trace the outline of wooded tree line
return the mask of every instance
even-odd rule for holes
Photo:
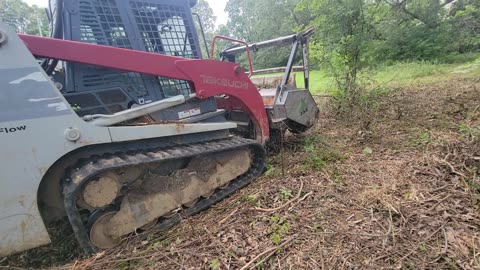
[[[387,64],[399,61],[447,61],[449,55],[480,51],[480,1],[476,0],[261,0],[229,0],[225,9],[230,18],[227,24],[218,28],[218,32],[251,42],[264,40],[302,30],[313,26],[316,31],[311,44],[311,61],[314,67],[326,70],[335,78],[337,93],[342,96],[339,100],[348,107],[358,103],[365,90],[358,81],[359,74],[366,68],[373,68],[379,64]],[[255,53],[256,68],[285,66],[287,54],[278,50]]]
[[[228,23],[216,28],[213,11],[206,0],[199,0],[193,11],[201,16],[208,40],[215,34],[226,35],[251,42],[255,42],[293,33],[314,25],[317,32],[312,47],[314,64],[319,64],[329,58],[342,58],[349,52],[351,59],[358,57],[363,64],[382,63],[386,61],[411,60],[440,60],[449,53],[461,53],[480,50],[480,1],[476,0],[268,0],[228,0],[225,10],[229,16]],[[48,22],[44,8],[28,5],[20,0],[0,0],[0,19],[16,27],[19,32],[39,35],[39,25],[43,35],[48,35]],[[256,53],[257,66],[261,67],[282,65],[285,57],[272,57],[272,53],[281,56],[283,51],[269,50]],[[347,59],[336,59],[333,63]]]
[[[314,63],[324,62],[328,58],[334,58],[331,64],[344,61],[361,61],[364,65],[388,61],[409,60],[440,60],[448,53],[461,53],[480,50],[480,1],[474,0],[332,0],[229,0],[225,10],[229,16],[228,23],[216,30],[221,33],[252,42],[260,41],[291,33],[314,25],[317,32],[312,50]],[[272,56],[265,59],[262,65],[275,64]]]

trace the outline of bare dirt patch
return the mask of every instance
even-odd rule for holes
[[[379,100],[380,104],[366,128],[362,121],[341,118],[324,112],[317,128],[304,137],[291,138],[286,142],[284,153],[271,157],[265,175],[249,186],[200,215],[187,219],[170,231],[130,236],[121,247],[98,254],[91,258],[74,260],[59,269],[250,269],[256,267],[262,269],[480,269],[480,79],[457,79],[437,84],[396,89]],[[11,261],[10,266],[23,266],[17,261]]]

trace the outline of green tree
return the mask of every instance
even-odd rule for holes
[[[41,34],[44,36],[48,35],[48,21],[44,10],[35,5],[31,6],[22,1],[16,0],[0,0],[0,10],[2,11],[0,14],[0,20],[10,25],[15,28],[17,32],[38,35],[40,34],[39,29],[39,24],[42,32]]]
[[[377,37],[369,53],[372,59],[376,58],[377,62],[405,60],[440,60],[447,54],[454,52],[462,52],[478,50],[479,22],[479,2],[474,0],[462,0],[458,1],[446,0],[382,0],[383,12],[379,21],[375,24]]]
[[[197,14],[200,18],[203,28],[208,46],[210,46],[211,40],[215,34],[215,30],[216,15],[215,17],[212,9],[209,4],[206,0],[199,0],[195,7],[192,10],[192,12]],[[201,30],[200,26],[198,22],[196,22],[196,26],[198,35],[200,40],[200,45],[202,52],[203,57],[205,58],[208,56],[207,49],[204,44],[203,38],[201,34]],[[197,21],[197,19],[194,15],[194,20]]]
[[[33,5],[30,10],[29,19],[29,23],[25,29],[25,33],[31,34],[34,35],[49,36],[49,24],[48,19],[46,15],[45,9],[37,6]],[[39,31],[41,31],[41,35],[40,33]]]
[[[252,43],[274,38],[290,34],[308,25],[309,19],[306,19],[305,11],[296,10],[295,8],[300,0],[264,0],[260,1],[254,0],[228,0],[225,10],[229,16],[229,20],[226,26],[231,37]],[[285,65],[288,58],[289,48],[272,48],[270,49],[263,49],[252,54],[255,69],[281,66]],[[245,56],[243,55],[240,60],[245,63]]]
[[[457,52],[462,53],[470,51],[480,51],[480,1],[474,0],[461,0],[455,2],[449,10],[449,17],[448,21],[450,29],[449,33],[452,33],[452,40],[450,44],[451,49]]]
[[[209,3],[205,0],[199,0],[197,4],[193,7],[192,12],[196,13],[200,16],[205,33],[213,34],[215,31],[215,23],[217,18],[214,15],[213,9],[210,7]]]
[[[289,34],[300,26],[308,24],[309,19],[305,19],[305,12],[296,10],[295,8],[299,2],[298,0],[264,0],[260,1],[254,0],[228,0],[225,11],[229,14],[229,21],[227,25],[232,35],[237,38],[250,42],[254,42],[266,39],[269,39],[284,35]]]
[[[368,52],[370,59],[374,62],[396,61],[403,60],[425,60],[434,59],[446,52],[448,35],[445,24],[441,23],[435,26],[434,19],[427,24],[420,21],[408,15],[397,9],[388,5],[383,7],[381,15],[382,19],[375,23],[375,37]]]
[[[317,32],[312,45],[312,65],[324,64],[323,68],[328,68],[337,79],[339,89],[354,91],[358,86],[357,75],[363,68],[382,63],[391,63],[397,61],[426,60],[442,60],[448,53],[478,51],[480,47],[480,6],[480,1],[476,0],[346,0],[339,1],[329,0],[229,0],[225,10],[229,15],[229,21],[223,31],[232,37],[250,42],[256,42],[292,33],[306,28],[311,25],[315,27]],[[253,54],[255,68],[261,68],[285,65],[288,48],[283,49],[261,50]],[[245,55],[239,59],[245,64]],[[349,99],[354,99],[354,95],[349,95]]]
[[[383,0],[387,3],[395,10],[402,13],[407,16],[420,22],[430,28],[435,28],[440,26],[444,18],[447,13],[445,7],[456,0]]]
[[[480,47],[480,2],[475,0],[343,0],[301,0],[296,9],[311,13],[303,18],[311,18],[310,22],[316,29],[316,35],[311,47],[313,63],[320,63],[332,73],[336,79],[341,108],[347,108],[355,105],[362,100],[362,87],[358,80],[358,76],[363,69],[373,66],[378,63],[403,60],[442,60],[447,53],[457,52],[478,51]]]
[[[315,60],[323,63],[326,68],[333,74],[336,80],[337,87],[341,96],[342,106],[350,106],[357,103],[360,89],[357,78],[360,70],[366,66],[365,52],[368,45],[374,36],[374,29],[371,23],[373,21],[372,14],[368,9],[376,5],[370,1],[348,0],[341,1],[331,0],[319,0],[313,1],[303,0],[297,9],[307,9],[311,11],[315,18],[312,23],[316,28],[317,34],[312,47],[312,54]]]

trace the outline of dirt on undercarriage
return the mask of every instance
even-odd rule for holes
[[[51,267],[64,269],[339,269],[480,269],[480,79],[455,78],[440,83],[400,88],[389,91],[377,101],[378,108],[367,117],[351,120],[324,111],[316,129],[301,137],[288,136],[282,153],[271,157],[264,175],[255,182],[202,214],[186,219],[170,231],[130,236],[122,246],[87,258],[71,256],[66,264],[51,261],[47,263],[23,257],[8,258],[0,264],[16,267]]]

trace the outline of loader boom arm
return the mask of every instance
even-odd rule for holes
[[[269,138],[269,123],[262,99],[258,91],[239,64],[212,60],[204,60],[190,59],[146,52],[93,44],[27,35],[19,35],[31,52],[35,56],[104,67],[127,71],[188,81],[190,82],[198,98],[203,99],[220,95],[227,95],[226,103],[239,104],[249,115],[256,127],[256,139],[263,143]]]

